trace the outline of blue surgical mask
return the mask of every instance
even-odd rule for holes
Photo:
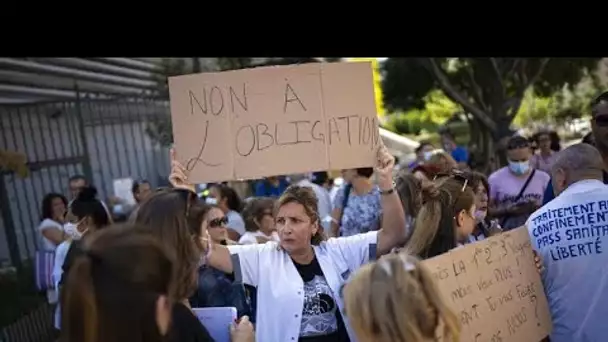
[[[509,161],[509,167],[512,172],[518,175],[521,175],[526,173],[529,169],[530,168],[529,161],[525,161],[519,162]]]
[[[212,205],[217,205],[218,203],[217,199],[213,197],[206,197],[205,202],[207,203],[205,204]]]

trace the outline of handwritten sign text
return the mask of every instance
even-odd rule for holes
[[[539,275],[535,265],[527,228],[523,227],[494,237],[459,248],[424,262],[438,282],[439,288],[452,308],[459,316],[462,327],[461,341],[482,341],[503,342],[540,341],[551,332],[551,321],[547,302]]]
[[[173,77],[169,79],[172,117],[175,145],[179,155],[190,174],[190,179],[195,182],[204,182],[259,178],[267,176],[325,170],[373,166],[379,139],[378,122],[376,116],[371,64],[367,63],[315,63],[296,66],[266,67],[216,73],[206,73]]]

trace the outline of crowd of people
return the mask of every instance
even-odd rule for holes
[[[444,341],[458,341],[461,329],[460,319],[440,294],[433,278],[420,261],[527,224],[550,307],[554,328],[549,340],[556,342],[602,341],[608,330],[602,321],[608,311],[607,260],[603,252],[583,254],[563,235],[548,242],[540,233],[543,219],[560,209],[595,200],[608,202],[608,91],[592,102],[592,137],[561,151],[552,142],[551,133],[541,132],[531,139],[513,135],[506,145],[508,165],[488,175],[470,170],[467,149],[456,145],[451,134],[443,134],[441,150],[423,141],[417,150],[417,160],[395,173],[395,159],[381,143],[374,167],[342,170],[343,185],[334,186],[327,172],[266,178],[254,184],[254,196],[244,200],[227,184],[209,184],[202,194],[189,180],[187,172],[172,150],[170,188],[153,189],[148,181],[135,182],[132,189],[135,206],[100,201],[96,190],[82,175],[70,178],[71,201],[59,193],[48,194],[42,201],[42,218],[39,228],[42,249],[54,253],[53,285],[47,288],[48,301],[56,306],[55,325],[61,342],[139,341],[214,341],[207,329],[196,317],[191,308],[236,307],[239,319],[231,327],[231,341],[321,342],[325,341],[396,342],[433,341],[440,335]],[[606,217],[598,214],[594,218],[595,233],[582,236],[595,243],[603,243],[608,233]]]

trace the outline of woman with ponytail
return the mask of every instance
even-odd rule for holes
[[[436,341],[455,342],[459,341],[460,328],[458,318],[449,308],[439,292],[431,274],[416,258],[400,253],[384,256],[378,261],[365,265],[355,273],[350,282],[346,284],[343,292],[347,315],[359,342],[427,342]]]
[[[476,224],[475,216],[475,196],[468,184],[468,180],[455,174],[437,181],[435,185],[422,188],[422,205],[415,220],[414,229],[405,247],[407,253],[425,259],[434,257],[466,243]]]
[[[115,227],[100,232],[84,243],[81,254],[75,258],[74,263],[67,278],[65,286],[68,290],[63,299],[63,308],[61,342],[160,342],[169,329],[172,301],[169,296],[173,270],[172,259],[153,236],[139,232],[131,227]]]

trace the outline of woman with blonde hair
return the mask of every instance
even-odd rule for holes
[[[271,241],[266,243],[234,246],[222,246],[204,238],[205,254],[202,260],[210,266],[234,275],[236,281],[257,288],[256,331],[256,340],[261,342],[306,341],[353,341],[354,337],[347,320],[343,320],[343,304],[338,292],[350,275],[370,260],[387,253],[405,240],[405,219],[402,206],[394,188],[392,176],[395,161],[384,145],[379,147],[376,168],[383,212],[380,229],[351,236],[325,239],[320,221],[317,198],[312,188],[293,185],[287,188],[275,204],[274,217],[275,226],[279,236],[279,242]],[[173,151],[170,180],[175,187],[193,189],[192,184],[188,182],[187,171],[177,159]]]
[[[456,174],[437,180],[435,186],[426,187],[422,189],[422,205],[415,220],[414,229],[405,247],[406,252],[424,259],[434,257],[466,243],[476,224],[475,215],[476,210],[474,193],[468,185],[468,179]]]
[[[448,153],[442,150],[433,151],[431,156],[427,163],[428,165],[432,165],[437,168],[439,173],[448,173],[452,170],[458,168],[458,164],[452,156]]]
[[[454,342],[459,340],[460,328],[458,318],[449,308],[439,292],[431,274],[416,258],[401,253],[384,256],[379,261],[365,265],[356,273],[345,287],[343,292],[346,310],[349,320],[359,342],[417,342],[441,340],[447,342]]]

